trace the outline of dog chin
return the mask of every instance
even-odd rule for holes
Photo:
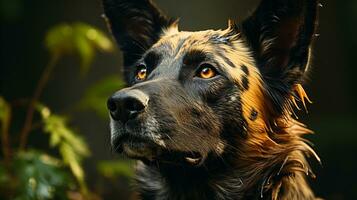
[[[157,161],[167,163],[187,164],[190,166],[199,166],[204,162],[204,158],[199,153],[191,152],[166,152],[160,148],[157,148],[149,144],[143,143],[123,143],[122,146],[122,153],[128,157],[134,159],[145,161],[150,161],[148,162]]]
[[[140,134],[131,134],[124,131],[121,132],[121,133],[113,137],[111,143],[112,143],[112,147],[115,151],[117,153],[122,154],[130,158],[135,159],[154,161],[161,153],[162,152],[161,147],[149,138],[148,137],[144,137],[136,136]]]
[[[140,133],[134,133],[123,127],[122,124],[119,124],[112,120],[110,125],[111,129],[111,141],[112,147],[117,153],[122,154],[130,158],[139,160],[148,161],[160,161],[167,162],[184,163],[188,164],[192,166],[197,166],[201,165],[204,161],[206,155],[200,153],[194,152],[184,152],[177,149],[173,149],[169,150],[164,140],[160,137],[153,134],[147,134],[151,137],[145,136]]]
[[[124,142],[122,145],[122,153],[130,158],[137,159],[145,159],[151,161],[155,160],[156,157],[160,155],[160,150],[157,148],[147,143],[140,142],[134,143],[136,142]]]

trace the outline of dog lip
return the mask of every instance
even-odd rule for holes
[[[159,146],[148,138],[141,136],[131,135],[127,133],[119,137],[114,140],[113,145],[116,153],[123,154],[133,159],[145,160],[152,161],[156,160],[164,162],[167,161],[172,161],[180,163],[184,162],[189,165],[195,167],[199,166],[205,161],[205,156],[198,152],[185,152],[179,151],[175,153],[171,151],[166,151]]]
[[[113,149],[114,147],[116,153],[123,154],[131,158],[138,159],[144,159],[153,160],[160,152],[160,150],[158,146],[148,138],[146,138],[142,136],[135,136],[129,134],[125,134],[115,139],[113,143]]]
[[[124,143],[123,146],[123,151],[128,157],[132,158],[141,159],[143,158],[149,160],[153,160],[156,156],[156,149],[149,144],[147,143],[137,142],[139,143],[128,142],[130,143]]]
[[[128,134],[124,134],[124,135],[118,137],[114,140],[113,144],[115,148],[121,146],[125,143],[146,143],[148,142],[147,138],[146,140],[140,137],[136,136],[132,136]]]

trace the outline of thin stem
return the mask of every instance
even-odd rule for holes
[[[11,107],[9,107],[8,114],[7,118],[3,120],[5,121],[4,122],[1,128],[2,128],[2,149],[4,157],[5,163],[8,163],[10,159],[11,151],[10,141],[9,136],[9,130],[11,122],[12,116],[12,111]]]
[[[57,63],[60,56],[60,54],[56,53],[52,55],[50,60],[49,61],[49,62],[45,68],[39,81],[36,88],[32,98],[30,101],[26,115],[26,116],[23,128],[20,134],[20,150],[24,150],[27,142],[28,136],[32,128],[32,123],[34,114],[36,109],[36,105],[48,81],[53,70]]]

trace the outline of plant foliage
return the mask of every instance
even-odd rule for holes
[[[82,23],[79,22],[71,24],[61,24],[54,27],[49,30],[46,36],[45,40],[45,44],[48,50],[53,54],[59,55],[68,54],[76,54],[80,57],[81,61],[81,70],[82,74],[87,73],[95,55],[95,50],[99,50],[105,52],[111,52],[113,49],[113,44],[104,33],[97,29],[89,25]]]
[[[0,96],[0,127],[2,154],[4,159],[0,158],[0,199],[31,200],[66,199],[93,199],[96,195],[88,191],[82,161],[91,155],[88,145],[78,132],[69,125],[70,121],[65,116],[52,113],[50,108],[41,103],[40,97],[58,62],[65,55],[77,55],[80,59],[80,70],[84,76],[88,71],[97,51],[110,52],[114,49],[111,41],[104,33],[92,26],[82,23],[73,23],[71,24],[62,24],[55,26],[48,31],[45,37],[45,44],[50,54],[50,59],[39,80],[33,96],[26,101],[27,111],[23,128],[18,136],[11,133],[12,119],[19,121],[17,116],[12,116],[13,102],[7,102],[4,97]],[[117,77],[109,77],[93,86],[87,91],[79,104],[84,109],[92,109],[104,117],[105,113],[105,101],[108,95],[124,85]],[[28,135],[33,132],[49,135],[48,146],[54,150],[53,156],[43,152],[48,149],[27,149]],[[98,169],[108,174],[114,174],[133,175],[129,166],[125,161],[116,162],[112,164],[108,161],[99,165]],[[19,149],[14,141],[20,136]],[[40,115],[40,123],[35,122],[38,118],[37,111]]]
[[[66,192],[70,189],[71,185],[73,188],[73,182],[68,173],[64,170],[64,166],[62,162],[58,159],[37,151],[27,151],[18,153],[13,163],[13,168],[17,178],[17,191],[14,200],[37,200],[60,199],[66,199]]]
[[[84,158],[89,156],[90,152],[87,145],[82,138],[71,129],[67,124],[67,119],[64,117],[58,115],[52,114],[48,107],[38,105],[37,107],[41,114],[44,126],[43,125],[44,132],[50,134],[50,139],[49,143],[52,148],[58,148],[64,164],[68,165],[80,185],[82,189],[86,190],[86,186],[84,180],[84,174],[83,170],[81,166],[81,162]]]

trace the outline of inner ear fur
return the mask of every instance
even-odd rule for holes
[[[284,83],[290,87],[300,82],[307,68],[310,54],[310,48],[315,32],[317,25],[317,12],[319,4],[318,0],[262,0],[255,12],[247,19],[242,24],[242,30],[247,41],[252,49],[258,65],[263,75],[267,79],[273,79]]]
[[[261,0],[260,4],[253,14],[240,24],[243,37],[251,49],[265,84],[266,93],[272,104],[272,109],[277,117],[282,114],[287,110],[291,110],[290,101],[293,97],[300,100],[294,89],[301,85],[306,75],[307,70],[310,63],[311,45],[315,36],[315,32],[317,28],[318,14],[318,7],[321,5],[318,0]]]
[[[151,46],[157,42],[163,30],[169,27],[175,20],[169,18],[160,11],[151,0],[103,0],[104,13],[111,31],[123,53],[124,59],[124,72],[128,81],[128,76],[130,76],[127,72],[131,70],[127,69],[136,62]]]

